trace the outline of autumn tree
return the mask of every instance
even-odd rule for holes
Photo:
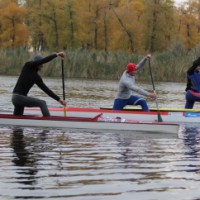
[[[24,23],[24,19],[27,13],[26,9],[22,7],[18,7],[20,6],[16,3],[11,1],[12,2],[7,3],[7,4],[0,2],[2,6],[0,10],[0,20],[1,18],[0,27],[0,37],[1,45],[7,47],[11,47],[26,46],[28,42],[28,29],[26,25]]]
[[[38,1],[31,0],[27,0],[25,4],[25,6],[29,12],[29,14],[27,18],[26,19],[26,23],[29,28],[30,32],[30,47],[37,51],[40,50],[44,50],[46,47],[46,40],[44,35],[44,31],[42,27],[43,25],[43,21],[41,16],[42,6],[42,0],[36,0]]]
[[[187,49],[191,49],[200,42],[200,0],[188,0],[186,4],[180,8],[176,8],[174,4],[174,0],[55,0],[0,0],[0,42],[1,46],[28,46],[36,51],[45,50],[55,50],[69,48],[83,48],[108,51],[119,50],[133,52],[140,52],[149,51],[153,52],[165,50],[176,42],[180,38]]]
[[[80,46],[79,42],[78,29],[78,20],[76,7],[77,1],[71,0],[61,0],[60,2],[60,6],[58,10],[59,14],[60,12],[60,17],[59,21],[60,25],[60,41],[63,48],[69,47],[72,48],[76,48]]]
[[[199,43],[200,39],[200,1],[198,0],[190,0],[183,6],[179,9],[179,32],[181,36],[182,41],[185,47],[185,48],[189,50],[193,48]]]
[[[118,7],[112,7],[113,17],[116,21],[115,22],[115,33],[113,37],[115,44],[115,48],[117,48],[125,50],[129,50],[130,52],[134,52],[143,50],[143,40],[144,42],[143,33],[143,26],[141,23],[142,16],[144,11],[144,6],[141,1],[142,0],[129,0],[131,1],[124,0],[120,0]]]
[[[26,22],[29,27],[31,36],[31,45],[36,51],[40,50],[51,49],[55,49],[59,47],[60,33],[61,33],[60,29],[61,25],[59,22],[60,16],[60,12],[59,12],[61,9],[60,0],[57,1],[49,0],[44,1],[40,0],[34,1],[36,0],[27,0],[25,5],[26,7],[29,11],[29,15],[26,21]]]
[[[81,46],[87,48],[95,48],[97,49],[98,26],[99,14],[99,0],[95,1],[96,0],[86,0],[84,1],[76,1],[76,6],[77,14],[79,21],[78,25],[79,27],[79,37]]]
[[[169,47],[174,41],[173,40],[175,36],[176,32],[176,28],[175,9],[173,1],[169,0],[146,0],[148,1],[144,1],[145,9],[145,16],[144,20],[145,30],[145,35],[146,41],[145,48],[151,51],[151,52],[158,51],[162,51]]]

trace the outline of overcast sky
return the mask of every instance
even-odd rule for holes
[[[186,1],[187,0],[174,0],[176,4],[180,4]]]

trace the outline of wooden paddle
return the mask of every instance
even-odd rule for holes
[[[149,64],[149,69],[151,77],[152,84],[153,88],[153,91],[156,93],[154,82],[152,74],[151,65],[150,59],[148,60]],[[160,114],[160,111],[158,106],[157,97],[156,99],[156,104],[157,110],[158,122],[163,122],[162,118]]]
[[[62,72],[62,82],[63,96],[63,100],[65,100],[65,84],[64,71],[64,58],[61,58]],[[65,118],[67,114],[66,111],[66,107],[64,104],[64,114]]]

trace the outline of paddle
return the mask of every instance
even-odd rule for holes
[[[63,96],[63,100],[65,100],[65,84],[64,71],[64,58],[61,58],[62,72],[62,82]],[[66,107],[64,104],[64,115],[66,118]]]
[[[153,88],[153,91],[156,93],[154,82],[152,74],[151,66],[150,59],[148,60],[149,64],[149,69],[151,77],[152,84]],[[158,106],[157,97],[156,99],[157,113],[158,118],[158,122],[163,122],[162,118],[160,114],[160,111]]]

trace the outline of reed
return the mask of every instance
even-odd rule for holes
[[[126,52],[119,51],[111,52],[89,50],[80,48],[73,50],[68,49],[66,53],[66,57],[64,61],[65,69],[65,77],[70,78],[100,79],[119,79],[121,75],[125,69],[126,64],[129,62],[139,62],[147,53],[130,54]],[[155,81],[186,82],[186,72],[196,58],[200,56],[200,45],[190,51],[186,51],[182,45],[179,43],[166,51],[161,53],[154,53],[151,62],[153,75]],[[20,72],[22,67],[26,61],[31,60],[35,53],[29,51],[24,48],[12,49],[4,48],[0,48],[0,75],[18,75]],[[55,59],[47,64],[46,64],[42,71],[42,76],[55,77],[61,77],[61,59]],[[145,66],[142,70],[138,72],[137,79],[140,81],[149,81],[150,78],[148,66]],[[46,56],[52,53],[51,52],[41,52],[42,56]]]

